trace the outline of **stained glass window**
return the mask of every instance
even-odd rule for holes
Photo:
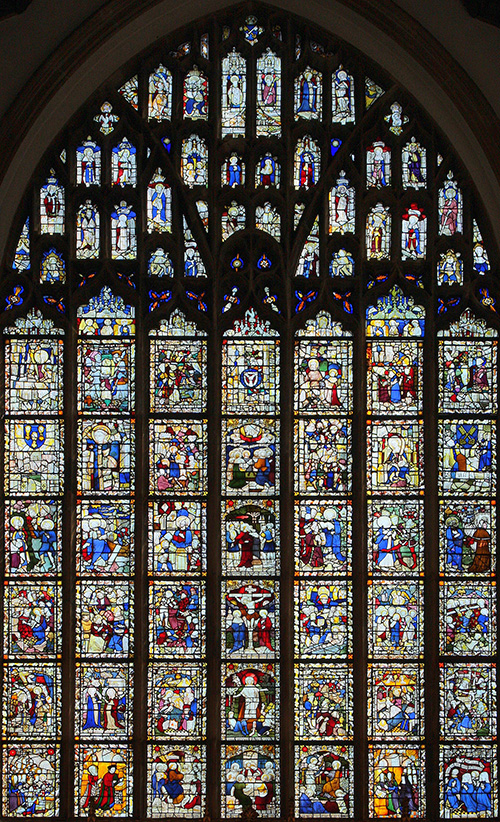
[[[39,167],[13,230],[0,305],[3,487],[2,700],[2,815],[60,818],[256,819],[497,818],[498,810],[496,583],[499,251],[463,163],[405,89],[345,44],[289,15],[252,5],[181,30],[111,78],[67,127]]]

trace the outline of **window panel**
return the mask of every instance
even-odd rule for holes
[[[3,815],[152,818],[277,817],[290,811],[303,818],[493,818],[497,811],[496,614],[496,478],[498,253],[476,192],[455,152],[405,90],[362,55],[291,16],[257,7],[185,28],[116,74],[64,130],[40,166],[12,234],[4,291],[1,391],[6,412],[2,432],[4,556],[2,695]]]

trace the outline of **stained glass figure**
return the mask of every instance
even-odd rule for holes
[[[5,518],[6,534],[6,548],[8,552],[6,576],[30,575],[30,577],[45,576],[49,573],[58,573],[60,569],[61,541],[61,514],[60,505],[53,501],[7,501]]]
[[[491,664],[474,663],[468,665],[444,663],[440,666],[441,696],[440,720],[442,737],[449,739],[461,739],[467,741],[474,739],[482,740],[494,737],[496,733],[496,666]]]
[[[95,185],[99,185],[101,181],[101,151],[98,145],[88,137],[76,150],[76,181],[78,186],[82,184],[86,186]]]
[[[221,134],[223,138],[228,135],[235,137],[245,134],[246,102],[246,61],[234,48],[222,61],[222,91],[221,114]]]
[[[206,270],[199,249],[185,218],[183,217],[184,240],[185,244],[184,255],[184,276],[189,277],[205,276]]]
[[[350,502],[328,502],[309,499],[296,504],[295,521],[296,566],[300,574],[320,576],[345,573],[350,566],[351,544],[351,509]]]
[[[308,134],[297,142],[294,154],[294,186],[297,190],[302,188],[309,189],[315,186],[319,179],[321,168],[321,153],[318,145]]]
[[[135,110],[138,110],[138,75],[134,75],[121,86],[118,91],[130,104]]]
[[[493,495],[495,491],[495,472],[496,434],[494,426],[491,421],[478,421],[470,419],[448,419],[440,421],[439,428],[440,455],[439,484],[441,493],[461,496],[484,495]]]
[[[374,187],[379,188],[387,186],[391,184],[391,150],[382,140],[374,141],[372,145],[367,148],[366,155],[366,172],[367,188]]]
[[[86,656],[107,657],[127,657],[133,653],[132,589],[130,583],[114,580],[111,590],[101,581],[88,579],[77,583],[77,654]]]
[[[257,165],[256,169],[255,186],[263,185],[266,188],[273,186],[278,188],[280,184],[280,165],[276,157],[270,154],[266,154],[261,157]]]
[[[444,411],[469,413],[473,412],[495,413],[496,406],[497,340],[478,338],[472,331],[475,318],[468,308],[457,322],[452,325],[448,331],[442,335],[448,338],[439,342],[440,380],[440,410]],[[496,336],[496,331],[490,329],[490,336]],[[478,320],[482,324],[486,327],[486,322]],[[452,336],[459,339],[448,339]]]
[[[183,745],[178,743],[174,745],[156,745],[150,750],[148,770],[148,812],[151,817],[164,819],[167,814],[186,819],[198,819],[204,811],[205,755],[203,748],[198,745]]]
[[[223,434],[222,455],[223,459],[222,488],[237,496],[245,496],[250,492],[260,496],[278,492],[279,477],[276,473],[276,460],[278,449],[278,422],[270,419],[236,419],[223,421]]]
[[[332,255],[329,268],[329,272],[332,277],[351,277],[355,275],[355,264],[354,259],[351,253],[345,249],[340,249]]]
[[[161,64],[149,76],[148,120],[153,120],[161,121],[170,119],[172,114],[172,73]]]
[[[222,635],[223,654],[235,659],[244,658],[275,658],[279,648],[279,622],[277,614],[278,582],[262,579],[258,581],[229,580],[223,584],[222,617],[223,630]]]
[[[136,160],[136,149],[125,136],[118,145],[113,148],[111,158],[111,172],[112,184],[122,186],[130,185],[135,187],[137,175]]]
[[[426,186],[427,176],[427,172],[426,149],[412,137],[408,143],[402,148],[402,183],[404,189],[411,188],[419,189]]]
[[[354,82],[353,78],[343,66],[339,65],[338,69],[332,74],[332,122],[344,125],[355,122]]]
[[[109,411],[116,411],[130,414],[134,406],[134,397],[131,389],[134,379],[134,349],[132,343],[124,341],[109,343],[99,341],[87,340],[78,347],[78,408],[86,413]]]
[[[199,119],[204,120],[208,120],[208,78],[195,66],[186,75],[184,79],[183,106],[184,117],[194,120]]]
[[[120,119],[118,115],[112,113],[113,108],[110,102],[104,102],[101,106],[100,113],[93,118],[95,122],[99,124],[100,130],[105,136],[113,132],[115,125]]]
[[[265,738],[275,738],[279,719],[279,693],[276,680],[276,666],[270,663],[250,665],[246,663],[229,662],[223,667],[223,695],[225,710],[221,717],[221,726],[222,736],[229,741],[251,737]]]
[[[253,15],[249,15],[245,20],[244,24],[240,27],[240,31],[242,32],[245,39],[253,46],[257,43],[260,36],[264,30],[259,24],[257,18]]]
[[[440,774],[441,780],[441,813],[448,818],[471,818],[475,817],[494,818],[497,814],[497,775],[495,749],[490,747],[468,746],[466,748],[458,746],[443,746],[441,752]]]
[[[5,477],[5,490],[7,494],[27,496],[33,494],[59,494],[61,490],[63,453],[62,448],[63,431],[61,422],[40,419],[27,422],[9,420],[6,431],[6,448],[9,454]]]
[[[128,492],[131,487],[131,459],[133,455],[132,447],[133,430],[127,420],[119,419],[106,420],[94,419],[79,421],[79,468],[78,485],[81,492],[96,494],[104,492]]]
[[[402,500],[396,503],[386,499],[379,501],[368,501],[368,569],[370,574],[377,575],[383,574],[387,576],[405,575],[421,571],[423,566],[423,547],[422,536],[424,532],[423,512],[421,502]]]
[[[132,813],[132,771],[131,752],[126,745],[109,743],[107,744],[96,744],[78,745],[76,751],[75,798],[75,813],[79,816],[85,816],[87,812],[92,798],[96,812],[100,815],[124,817]]]
[[[483,275],[490,271],[490,266],[488,253],[484,245],[481,233],[478,226],[477,221],[473,218],[473,265],[474,269],[478,274]]]
[[[440,503],[440,525],[441,569],[448,575],[482,574],[489,575],[494,565],[496,546],[495,523],[495,511],[494,504],[477,500],[462,502],[447,500]]]
[[[231,575],[254,576],[277,573],[279,561],[279,517],[274,500],[255,500],[250,501],[234,500],[227,500],[222,503],[222,560],[224,573]]]
[[[181,162],[181,173],[184,183],[191,188],[195,185],[202,185],[206,186],[208,183],[208,148],[204,139],[193,133],[182,141]]]
[[[172,339],[151,339],[151,410],[168,414],[183,412],[201,413],[205,410],[206,396],[206,343],[200,340],[187,339],[181,341],[172,337]]]
[[[341,171],[334,187],[330,190],[329,199],[329,234],[338,232],[343,234],[349,232],[354,232],[355,228],[355,191],[354,187],[350,185],[344,171]]]
[[[245,164],[242,159],[238,154],[234,152],[228,156],[222,165],[221,172],[221,185],[227,185],[234,189],[237,186],[244,185],[245,181]]]
[[[295,636],[295,651],[297,656],[312,659],[329,659],[346,656],[351,650],[351,630],[348,615],[350,611],[350,589],[344,581],[314,583],[310,581],[295,582],[296,621]]]
[[[5,360],[6,370],[6,389],[5,406],[7,411],[11,413],[45,414],[56,413],[62,411],[62,369],[63,351],[61,342],[49,339],[27,340],[18,338],[6,342]]]
[[[384,117],[384,120],[388,123],[390,132],[398,136],[402,133],[404,126],[408,123],[409,117],[403,114],[403,108],[398,102],[394,102],[390,108],[390,114]]]
[[[422,409],[422,350],[421,343],[411,342],[406,339],[389,341],[378,340],[367,345],[368,375],[368,413],[374,413],[378,415],[416,413]]]
[[[366,220],[366,247],[367,259],[388,259],[390,256],[391,244],[391,215],[388,207],[379,202],[368,212]]]
[[[257,229],[268,233],[272,236],[279,242],[281,234],[280,227],[281,221],[280,214],[277,208],[273,206],[270,202],[266,202],[261,206],[257,206],[255,213],[255,224]]]
[[[352,412],[352,367],[351,363],[352,353],[352,343],[345,341],[318,340],[302,341],[296,343],[295,354],[295,375],[296,382],[295,409],[302,414],[344,414]]]
[[[198,657],[204,650],[205,595],[203,585],[196,580],[170,580],[150,582],[150,653],[155,656]]]
[[[408,658],[421,656],[423,649],[423,614],[420,606],[421,594],[419,582],[409,581],[384,581],[372,583],[369,588],[368,622],[369,626],[369,652],[373,655],[381,657]]]
[[[421,710],[423,713],[423,677],[419,666],[408,664],[403,665],[393,664],[370,664],[369,669],[368,711],[370,736],[375,739],[406,739],[418,738],[423,733]]]
[[[324,664],[306,663],[295,666],[295,726],[298,739],[322,741],[328,739],[351,739],[353,732],[353,695],[352,670],[345,665],[339,664],[325,668]]]
[[[58,782],[59,764],[59,745],[40,743],[22,744],[16,743],[3,749],[3,812],[6,817],[30,815],[53,817],[59,815],[59,786]]]
[[[156,232],[163,233],[172,231],[172,194],[170,186],[165,183],[165,179],[159,167],[154,174],[148,186],[147,229],[149,233]]]
[[[240,204],[233,200],[229,204],[224,206],[222,210],[221,222],[222,240],[224,241],[237,231],[244,229],[246,224],[246,214],[244,205]]]
[[[347,818],[351,815],[353,803],[353,766],[352,749],[341,746],[329,745],[329,747],[302,745],[296,748],[295,758],[296,788],[295,811],[296,817],[319,818]]]
[[[365,105],[367,110],[385,93],[384,89],[372,80],[366,76],[365,81]]]
[[[281,137],[281,59],[268,47],[261,57],[257,58],[256,69],[257,100],[256,111],[256,137]]]
[[[46,182],[40,189],[40,230],[42,234],[64,234],[65,230],[65,192],[63,187],[59,183],[52,168],[50,174]]]
[[[240,817],[243,809],[249,808],[270,817],[279,816],[279,758],[277,749],[272,745],[233,745],[225,745],[221,766],[222,782],[222,816],[230,818]]]
[[[100,238],[100,216],[96,206],[89,200],[87,200],[79,207],[76,218],[76,257],[79,259],[97,259],[99,256]]]
[[[151,502],[149,506],[150,571],[157,576],[163,576],[175,574],[199,574],[205,571],[206,563],[206,503],[186,501],[178,502],[168,500],[163,502]]]
[[[395,493],[402,494],[423,489],[423,435],[421,421],[398,422],[391,420],[383,421],[372,421],[368,428],[368,483],[370,490],[391,495]]]
[[[203,34],[200,39],[200,52],[202,57],[207,60],[209,59],[209,34]]]
[[[370,815],[377,817],[387,817],[402,813],[402,807],[407,807],[410,818],[416,817],[420,818],[425,815],[425,754],[423,750],[417,747],[410,748],[404,747],[379,747],[370,744],[369,749],[370,775],[369,782]]]
[[[111,737],[118,738],[126,738],[130,730],[130,720],[132,692],[128,667],[123,665],[78,664],[76,670],[76,696],[78,707],[77,727],[80,736],[86,739]]]
[[[437,266],[437,285],[463,285],[463,261],[459,252],[449,249],[446,252],[441,254]]]
[[[420,337],[424,335],[425,319],[425,311],[421,306],[415,305],[413,297],[406,297],[397,286],[392,288],[391,292],[379,298],[376,305],[368,307],[366,313],[366,333],[368,337]]]
[[[77,318],[80,335],[91,336],[127,336],[135,334],[134,308],[124,303],[121,297],[113,295],[109,287],[104,285],[99,295],[90,299],[88,305],[80,306],[77,310]]]
[[[319,276],[319,220],[317,216],[305,243],[300,256],[296,272],[296,276],[301,276],[306,278]]]
[[[463,229],[463,200],[461,190],[459,189],[451,171],[449,171],[443,187],[439,189],[438,202],[438,227],[440,235],[449,236],[453,236],[457,233],[462,233]]]
[[[29,221],[29,216],[23,225],[16,248],[12,265],[12,269],[19,271],[25,271],[30,269],[30,244]]]
[[[174,269],[172,261],[168,252],[159,246],[151,255],[148,262],[148,275],[156,277],[174,277]]]
[[[61,604],[61,584],[52,581],[42,582],[24,582],[15,584],[11,583],[5,587],[5,608],[4,653],[10,657],[43,659],[61,652],[61,635],[62,625],[60,608]]]
[[[495,652],[496,629],[495,618],[495,584],[469,580],[461,582],[441,582],[442,587],[440,599],[441,615],[440,648],[442,653],[446,654],[470,656],[491,655]]]
[[[137,255],[136,222],[136,215],[132,205],[128,205],[123,199],[111,214],[111,255],[112,259],[126,260],[127,259],[135,259]],[[150,188],[147,192],[149,196]]]
[[[149,737],[155,739],[161,739],[195,737],[203,737],[205,730],[205,708],[206,686],[201,665],[185,661],[181,664],[163,663],[154,663],[150,668],[149,707],[148,714]]]
[[[150,450],[150,492],[174,491],[178,494],[206,493],[206,462],[205,458],[206,442],[206,425],[197,421],[185,421],[181,423],[153,421],[151,425]]]
[[[43,253],[40,268],[40,282],[52,283],[57,282],[65,283],[66,279],[66,268],[63,256],[54,248],[50,248],[49,250]]]
[[[349,493],[351,483],[351,445],[350,422],[342,419],[336,420],[317,419],[299,420],[296,433],[296,486],[299,493],[309,493],[325,496]]]
[[[56,737],[61,733],[60,713],[61,709],[61,696],[60,669],[55,664],[39,662],[35,665],[22,663],[10,663],[6,671],[3,710],[3,731],[6,738],[27,740],[39,738]]]
[[[402,216],[402,235],[401,242],[403,259],[425,259],[427,243],[427,218],[423,211],[416,203],[412,203],[404,212]]]
[[[294,80],[294,100],[295,120],[304,119],[308,120],[315,119],[321,120],[322,112],[322,74],[309,66]]]
[[[133,568],[133,550],[134,518],[129,501],[125,500],[102,502],[96,500],[78,503],[78,527],[77,558],[78,572],[87,576],[118,575],[129,574]]]

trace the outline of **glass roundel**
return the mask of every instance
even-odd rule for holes
[[[1,437],[3,489],[2,817],[209,818],[494,818],[497,814],[496,612],[498,248],[461,160],[406,91],[354,49],[282,12],[252,6],[193,24],[126,66],[81,109],[40,163],[14,229],[1,283],[2,371],[5,422]]]

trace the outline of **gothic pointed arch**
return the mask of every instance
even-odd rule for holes
[[[204,17],[142,51],[93,92],[41,157],[9,233],[0,290],[5,425],[0,443],[3,459],[3,616],[2,705],[3,815],[196,819],[204,817],[402,818],[493,818],[497,812],[496,615],[496,478],[498,289],[499,252],[486,208],[461,156],[404,85],[341,38],[278,9],[251,4]]]

